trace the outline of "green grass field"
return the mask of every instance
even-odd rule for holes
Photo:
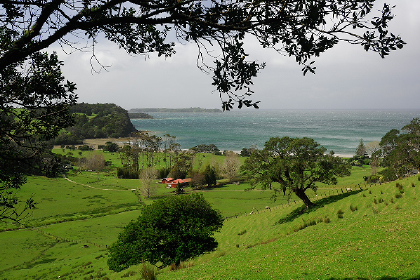
[[[202,192],[206,199],[227,218],[222,229],[215,236],[220,245],[216,251],[198,257],[184,264],[185,268],[173,271],[167,268],[158,271],[157,279],[420,279],[420,182],[417,176],[397,181],[403,185],[403,190],[396,188],[396,182],[379,185],[364,186],[363,176],[370,173],[369,167],[354,168],[351,177],[341,178],[336,186],[320,186],[317,195],[310,193],[310,197],[317,203],[317,209],[301,215],[297,209],[303,205],[294,197],[289,201],[282,197],[272,200],[272,191],[248,190],[249,184],[227,185]],[[140,204],[134,190],[140,185],[139,180],[125,180],[116,178],[114,173],[81,172],[68,174],[67,178],[30,177],[19,193],[22,199],[31,196],[39,203],[38,208],[19,226],[10,224],[2,225],[0,235],[0,279],[140,279],[141,264],[119,273],[109,271],[107,267],[107,247],[113,243],[124,226],[139,215]],[[173,190],[160,185],[157,198],[141,200],[147,203],[166,195],[172,195]],[[346,193],[343,189],[351,187],[354,192]]]

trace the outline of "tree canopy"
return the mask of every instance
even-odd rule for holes
[[[0,19],[0,73],[4,75],[4,70],[24,61],[29,61],[32,55],[45,49],[55,43],[77,49],[83,49],[82,40],[90,46],[95,60],[94,46],[104,38],[111,41],[131,54],[145,54],[154,52],[161,56],[170,56],[174,54],[175,42],[194,42],[198,47],[198,63],[201,70],[213,72],[213,84],[220,93],[224,109],[230,109],[235,101],[239,106],[257,106],[257,102],[250,101],[252,79],[266,64],[246,59],[249,55],[245,50],[244,40],[246,36],[254,36],[263,48],[272,48],[282,54],[294,57],[297,63],[303,65],[302,73],[314,72],[315,68],[312,59],[342,41],[362,46],[366,51],[371,50],[383,57],[405,44],[401,38],[388,31],[388,22],[393,19],[392,7],[385,3],[380,11],[372,12],[375,0],[357,0],[339,1],[335,0],[313,1],[300,0],[262,1],[258,0],[242,1],[238,0],[226,1],[215,0],[205,1],[194,0],[186,1],[159,0],[155,1],[113,0],[109,1],[95,0],[49,0],[15,1],[2,1]],[[214,55],[213,47],[220,49],[220,55]]]
[[[408,175],[415,169],[420,170],[420,118],[414,118],[411,122],[403,127],[401,131],[394,129],[391,130],[382,137],[380,143],[380,150],[376,151],[376,155],[383,156],[382,166],[386,168],[379,173],[384,174],[384,179],[392,181]]]
[[[194,194],[190,195],[184,195],[172,196],[155,201],[153,204],[145,206],[137,220],[129,223],[120,234],[117,241],[109,248],[110,254],[108,261],[109,269],[116,271],[120,271],[125,269],[132,265],[147,261],[153,264],[160,262],[165,266],[173,263],[177,265],[181,262],[206,252],[214,250],[218,244],[212,236],[214,232],[220,229],[223,223],[223,219],[219,211],[212,209],[211,205],[204,199],[202,195]]]
[[[16,221],[22,218],[22,212],[17,211],[18,200],[14,192],[25,182],[25,175],[31,172],[35,165],[40,165],[44,154],[48,147],[47,141],[53,139],[63,127],[71,125],[73,121],[69,113],[69,107],[76,102],[75,85],[69,81],[65,82],[61,70],[62,64],[55,54],[49,55],[42,53],[35,53],[30,55],[30,64],[18,61],[4,68],[0,68],[1,79],[0,84],[0,195],[0,221],[8,219]],[[34,207],[32,200],[28,200],[22,209],[25,210]]]
[[[111,138],[128,137],[133,132],[137,131],[131,122],[126,110],[114,104],[95,104],[79,103],[71,106],[70,111],[74,116],[74,124],[61,132],[55,140],[55,144],[82,144],[84,139],[101,138]]]
[[[308,138],[272,137],[266,142],[263,151],[255,150],[250,157],[246,159],[242,169],[244,173],[248,176],[253,186],[260,185],[265,189],[274,189],[275,193],[280,191],[289,196],[294,193],[305,203],[306,207],[311,207],[313,204],[305,193],[308,189],[317,190],[316,183],[335,184],[338,176],[350,175],[350,166],[342,159],[333,155],[333,153],[325,154],[326,149],[312,139]],[[272,183],[279,183],[278,187]]]
[[[362,157],[366,155],[367,151],[365,144],[364,145],[363,139],[360,139],[360,142],[356,149],[356,153],[355,151],[356,156]]]

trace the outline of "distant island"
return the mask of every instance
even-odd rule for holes
[[[154,118],[150,115],[146,113],[138,112],[128,112],[128,115],[130,119],[152,119]]]
[[[203,113],[219,113],[223,112],[219,109],[208,109],[197,107],[192,107],[190,108],[137,108],[131,109],[127,112],[130,114],[135,113],[158,113],[167,112],[171,113],[176,112],[182,112]]]

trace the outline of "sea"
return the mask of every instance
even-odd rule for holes
[[[336,155],[345,156],[353,156],[362,138],[365,144],[372,141],[380,141],[385,134],[392,129],[400,130],[414,118],[420,118],[420,110],[276,110],[250,109],[238,110],[228,111],[217,113],[192,113],[178,112],[172,113],[149,113],[154,119],[133,119],[132,123],[138,130],[147,131],[158,136],[169,134],[176,137],[176,141],[180,144],[182,149],[188,149],[200,144],[214,144],[222,151],[226,150],[238,152],[245,148],[256,147],[262,149],[266,141],[275,136],[304,137],[312,138],[329,151],[334,151]]]

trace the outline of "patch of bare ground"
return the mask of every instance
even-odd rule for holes
[[[106,142],[112,142],[116,143],[120,146],[122,147],[125,143],[129,142],[129,139],[131,139],[127,137],[125,138],[104,138],[90,139],[86,139],[83,141],[83,145],[87,145],[94,149],[98,149],[98,146],[101,145],[105,145]],[[54,148],[60,148],[60,145],[55,145]],[[75,145],[77,147],[81,145]]]

